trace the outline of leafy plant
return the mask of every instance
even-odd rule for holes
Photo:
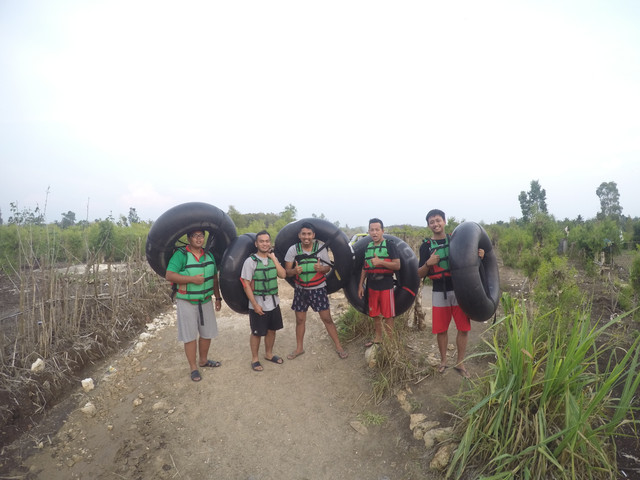
[[[561,313],[570,313],[580,302],[581,294],[578,286],[576,280],[577,273],[574,269],[569,267],[567,259],[563,257],[553,256],[547,261],[542,261],[539,266],[534,284],[534,298],[536,305],[540,311],[550,311],[557,310]]]
[[[540,322],[540,318],[529,321],[526,314],[515,302],[512,312],[492,327],[495,331],[490,353],[495,359],[491,374],[478,381],[470,391],[459,396],[460,410],[467,412],[459,427],[461,440],[447,472],[448,477],[461,478],[468,467],[481,465],[479,473],[488,475],[484,479],[513,478],[543,479],[547,478],[578,479],[616,478],[615,437],[625,422],[636,423],[632,416],[634,396],[640,384],[640,338],[625,352],[621,353],[602,342],[605,332],[620,321],[613,320],[600,327],[592,327],[588,310],[575,312],[564,321],[555,314],[555,329],[548,329],[549,322]],[[507,343],[497,341],[501,330]]]
[[[373,425],[378,426],[383,424],[387,421],[387,417],[383,415],[378,414],[368,411],[364,411],[358,415],[358,419],[365,425]]]

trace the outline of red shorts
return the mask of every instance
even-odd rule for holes
[[[390,318],[395,317],[395,305],[394,290],[392,289],[379,291],[369,289],[367,292],[368,297],[369,317],[376,317],[381,315],[385,318]]]
[[[471,327],[470,320],[458,305],[454,291],[448,291],[445,298],[444,292],[433,292],[432,297],[432,333],[436,334],[446,332],[449,327],[452,316],[458,331],[470,331]]]

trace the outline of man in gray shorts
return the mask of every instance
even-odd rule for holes
[[[285,254],[285,267],[287,276],[293,276],[295,281],[295,289],[293,302],[291,308],[295,311],[296,321],[296,349],[286,357],[291,360],[305,353],[303,344],[306,327],[306,317],[309,306],[318,313],[330,337],[334,342],[337,354],[341,359],[345,359],[349,356],[340,343],[336,327],[331,317],[329,301],[326,286],[326,275],[331,269],[331,263],[324,243],[315,239],[315,229],[311,223],[306,222],[302,224],[298,235],[300,242],[291,246]]]
[[[285,271],[272,251],[270,234],[265,230],[257,233],[255,243],[258,251],[245,260],[241,273],[241,281],[245,292],[249,300],[249,315],[251,331],[250,340],[250,345],[252,357],[251,368],[255,371],[263,371],[264,367],[260,363],[258,354],[261,341],[261,337],[265,337],[265,360],[278,364],[283,364],[283,359],[272,352],[275,343],[276,331],[283,328],[283,323],[279,303],[277,278],[285,278]]]
[[[204,230],[195,230],[187,234],[188,245],[177,250],[170,259],[165,278],[177,286],[176,296],[177,314],[178,340],[184,343],[184,348],[191,372],[190,376],[193,381],[198,382],[202,379],[198,367],[219,367],[221,363],[207,358],[212,338],[217,336],[217,325],[212,298],[215,297],[215,310],[220,312],[221,304],[221,298],[218,280],[218,273],[214,257],[210,252],[205,252],[203,248],[205,240]],[[196,361],[199,350],[199,362]]]

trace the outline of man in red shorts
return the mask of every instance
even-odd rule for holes
[[[418,274],[421,278],[427,276],[433,281],[432,304],[432,333],[436,334],[441,360],[438,370],[439,373],[443,373],[447,367],[448,328],[453,317],[457,330],[456,344],[457,350],[457,362],[454,368],[459,374],[466,378],[471,377],[463,364],[468,338],[468,333],[471,328],[470,320],[457,303],[449,268],[449,235],[445,233],[446,221],[444,211],[435,209],[428,212],[426,219],[429,228],[433,235],[431,239],[426,239],[420,248],[420,256]],[[484,256],[484,251],[479,248],[480,259]]]
[[[377,218],[372,218],[369,222],[369,234],[372,240],[365,251],[364,264],[361,274],[358,291],[359,298],[363,298],[367,292],[368,315],[374,319],[375,334],[374,339],[366,343],[364,347],[369,347],[382,341],[383,332],[389,335],[392,333],[395,315],[394,286],[393,278],[394,272],[400,270],[401,262],[394,242],[384,238],[384,229],[383,222]]]

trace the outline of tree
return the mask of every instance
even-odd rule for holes
[[[1,208],[0,210],[0,225],[4,224],[3,223],[2,215]]]
[[[62,219],[60,223],[60,227],[64,229],[74,225],[75,223],[76,215],[73,211],[69,211],[66,213],[62,213]]]
[[[522,191],[518,197],[520,204],[524,222],[529,222],[536,213],[547,213],[546,196],[546,190],[541,188],[541,186],[538,180],[532,180],[530,186],[529,192]]]
[[[597,188],[596,193],[600,200],[601,210],[598,215],[598,218],[611,218],[615,220],[618,220],[622,213],[622,208],[619,203],[619,194],[616,182],[610,181],[612,182],[604,182]]]
[[[280,214],[281,218],[285,220],[288,223],[292,222],[296,220],[297,212],[297,208],[292,204],[288,204]]]
[[[128,216],[128,220],[130,225],[141,223],[140,219],[137,213],[136,208],[130,207]]]
[[[10,210],[12,214],[8,220],[8,224],[25,225],[44,225],[44,214],[40,210],[38,205],[33,211],[27,208],[20,211],[17,203],[13,202],[10,205]]]
[[[243,214],[232,205],[230,205],[227,213],[233,222],[236,228],[245,228],[247,225],[247,223],[243,217]]]

